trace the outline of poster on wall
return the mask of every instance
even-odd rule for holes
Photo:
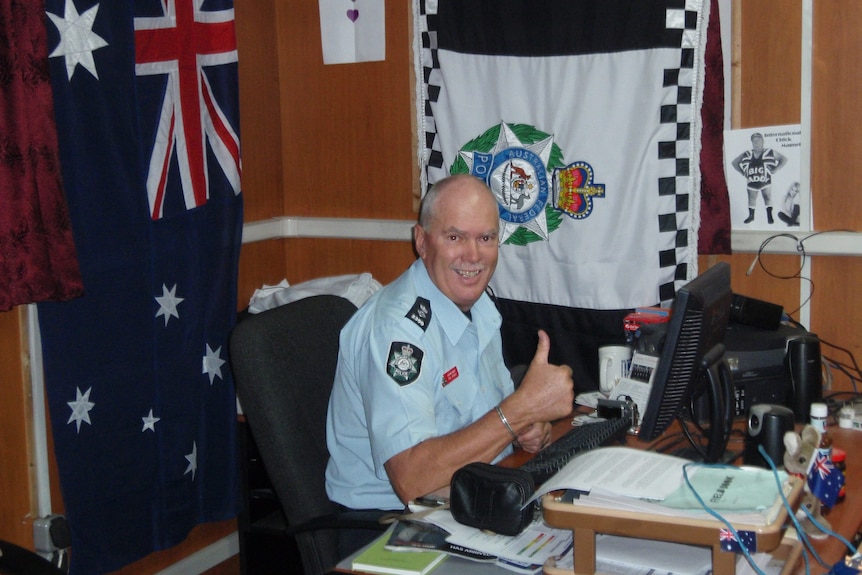
[[[783,125],[725,131],[725,166],[731,210],[731,226],[733,230],[786,231],[808,231],[810,227],[810,193],[801,191],[801,125]]]
[[[324,64],[337,64],[379,61],[385,60],[385,17],[384,0],[319,0],[319,8],[323,56]]]

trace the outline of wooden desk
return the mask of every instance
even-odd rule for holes
[[[716,575],[734,575],[738,555],[721,550],[720,531],[726,526],[715,519],[689,519],[613,510],[602,510],[557,502],[549,495],[543,499],[545,521],[553,527],[573,529],[574,537],[574,560],[575,574],[593,574],[596,569],[596,537],[598,533],[711,547],[713,572]],[[757,552],[773,552],[781,544],[784,534],[783,526],[787,517],[787,510],[783,509],[774,523],[769,525],[733,525],[738,530],[757,532]],[[797,478],[790,478],[796,485],[786,499],[793,505],[799,500],[803,483]]]
[[[830,433],[833,437],[835,446],[847,451],[847,494],[845,500],[834,507],[827,515],[833,530],[850,541],[862,527],[862,448],[862,432],[830,427]],[[594,517],[587,523],[591,528],[575,534],[575,560],[577,572],[591,573],[595,570],[594,548],[594,532],[619,533],[620,521],[633,523],[624,530],[636,537],[664,539],[703,545],[704,532],[700,530],[705,526],[694,526],[688,532],[688,542],[675,537],[671,539],[656,535],[656,526],[636,525],[637,517]],[[847,549],[838,539],[832,537],[821,541],[812,541],[813,547],[823,560],[830,567],[845,556]],[[716,570],[732,573],[737,555],[714,550],[714,561],[717,557]],[[513,466],[519,465],[529,459],[530,455],[519,451],[502,463]],[[661,442],[663,437],[651,443],[641,442],[631,436],[626,444],[632,447],[648,449]],[[555,423],[553,437],[557,438],[569,429],[571,423],[567,420]],[[821,566],[809,555],[811,573],[815,575],[828,572],[829,568]],[[568,526],[559,524],[566,521],[559,518],[559,508],[550,512],[555,517],[548,522],[555,526]],[[803,559],[798,558],[794,572],[800,575],[806,571]],[[780,536],[776,541],[774,532],[764,546],[774,549],[780,542]],[[672,427],[667,433],[674,433],[676,429]],[[740,443],[731,448],[741,449]],[[579,525],[583,525],[579,519],[575,519]],[[546,519],[550,517],[546,509]],[[793,572],[792,567],[785,572]]]
[[[862,432],[829,428],[836,446],[847,451],[847,472],[848,482],[846,499],[832,510],[828,516],[834,530],[850,540],[862,525],[862,448]],[[450,558],[435,571],[443,575],[469,573],[473,575],[504,575],[511,572],[495,566]],[[844,557],[845,547],[838,540],[832,538],[814,543],[815,549],[829,566]],[[795,570],[794,575],[804,574],[804,563],[798,555],[798,549],[789,552],[782,543],[782,554],[789,554],[792,566],[783,573]],[[500,464],[511,467],[521,465],[532,456],[524,451],[517,451]],[[555,440],[570,428],[570,417],[555,424],[552,435]],[[343,573],[355,573],[350,570],[350,557],[338,564],[336,571]],[[627,444],[633,447],[649,448],[657,442],[645,443],[631,437]],[[811,560],[811,573],[817,575],[829,571]],[[728,561],[735,561],[737,556],[730,553],[724,553]],[[575,552],[582,551],[585,545],[576,541]]]

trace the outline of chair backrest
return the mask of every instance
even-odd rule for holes
[[[326,496],[324,475],[328,457],[325,429],[326,412],[336,369],[340,330],[357,309],[350,301],[335,295],[317,295],[249,316],[236,324],[230,338],[230,358],[241,407],[258,447],[265,468],[290,525],[298,525],[313,518],[337,512],[337,507]],[[324,573],[338,562],[337,535],[333,529],[298,533],[296,537],[306,575]]]

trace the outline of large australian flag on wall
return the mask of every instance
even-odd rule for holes
[[[232,0],[45,0],[46,24],[63,176],[84,285],[84,296],[72,302],[39,304],[47,393],[63,498],[72,534],[72,573],[89,575],[112,571],[148,553],[180,543],[197,523],[235,517],[238,505],[236,402],[225,346],[236,315],[237,268],[242,226],[236,45]]]

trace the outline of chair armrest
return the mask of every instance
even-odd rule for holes
[[[349,512],[351,513],[333,514],[327,515],[314,518],[295,526],[288,526],[285,534],[292,535],[303,532],[325,529],[362,529],[380,531],[385,531],[390,525],[381,524],[377,519],[382,513],[373,512],[364,514],[362,512]]]

